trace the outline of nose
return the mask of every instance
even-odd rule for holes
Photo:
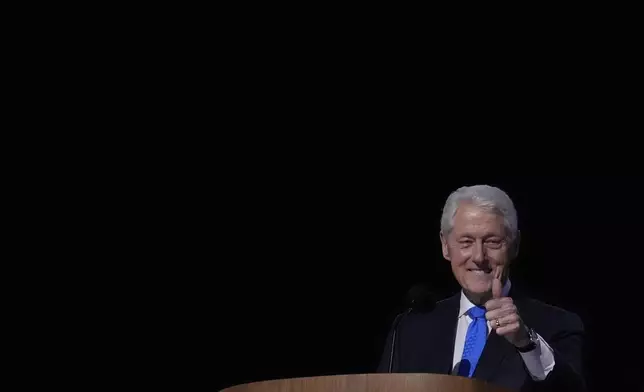
[[[485,259],[484,248],[482,242],[476,241],[473,248],[472,260],[476,263],[482,263]]]

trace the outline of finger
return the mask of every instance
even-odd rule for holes
[[[520,317],[516,314],[513,314],[496,319],[491,322],[492,328],[496,330],[498,334],[501,334],[511,332],[515,332],[519,330],[521,323]]]
[[[516,313],[512,313],[498,318],[501,327],[512,325],[521,323],[520,322],[520,318],[519,317]]]
[[[484,304],[484,306],[488,312],[493,310],[501,308],[503,306],[503,302],[498,299],[491,299]]]
[[[504,335],[508,334],[515,333],[519,330],[520,327],[518,323],[513,323],[515,324],[512,324],[495,328],[495,331],[497,335]]]
[[[496,299],[492,299],[486,302],[484,305],[487,311],[492,311],[490,310],[501,308],[505,306],[513,305],[513,300],[509,297],[504,297],[502,298]]]
[[[486,312],[485,316],[487,320],[494,320],[503,318],[512,314],[518,314],[516,306],[513,304],[509,304],[505,303],[502,307],[491,310]]]
[[[496,267],[495,276],[492,283],[492,292],[493,298],[497,299],[502,297],[502,289],[501,278],[503,270],[501,265],[500,265]]]
[[[485,316],[487,320],[493,320],[497,319],[513,314],[518,314],[516,307],[512,304],[508,305],[505,305],[499,308],[494,309],[487,312],[486,312]]]

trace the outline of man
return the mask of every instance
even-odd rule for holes
[[[582,348],[584,328],[577,314],[519,295],[509,279],[509,267],[518,254],[520,237],[517,222],[517,215],[512,201],[502,189],[485,185],[459,188],[448,197],[443,210],[440,235],[443,257],[451,263],[452,272],[462,289],[458,294],[437,303],[433,311],[428,313],[409,313],[398,326],[392,373],[437,373],[478,379],[519,391],[586,391],[582,372]],[[390,332],[378,370],[386,373],[389,368],[392,333]]]

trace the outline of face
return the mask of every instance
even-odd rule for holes
[[[446,237],[441,233],[442,250],[444,258],[450,261],[452,270],[455,277],[467,294],[474,298],[482,298],[490,295],[495,271],[497,266],[503,266],[505,276],[510,262],[510,245],[507,241],[503,217],[470,204],[461,204],[457,210],[452,231]]]

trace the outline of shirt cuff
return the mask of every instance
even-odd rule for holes
[[[554,353],[552,349],[542,337],[537,334],[538,338],[538,342],[534,350],[524,353],[520,353],[525,365],[533,380],[538,381],[544,380],[552,370],[555,365]]]

